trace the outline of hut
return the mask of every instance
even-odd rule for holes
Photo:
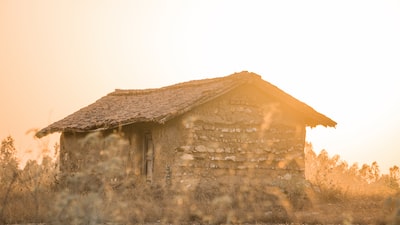
[[[54,132],[61,132],[60,141],[60,168],[63,173],[73,173],[101,159],[105,149],[105,143],[110,135],[118,134],[123,141],[120,147],[124,161],[122,171],[124,177],[133,177],[160,185],[169,184],[190,187],[203,180],[217,180],[223,182],[261,182],[267,185],[275,185],[284,180],[305,180],[305,157],[304,152],[306,132],[306,127],[314,127],[320,125],[327,127],[336,127],[336,122],[293,97],[254,73],[244,71],[223,77],[191,81],[154,89],[132,90],[116,90],[91,104],[39,131],[36,137],[42,137]],[[95,134],[103,141],[95,147],[88,148],[86,144],[88,136]]]

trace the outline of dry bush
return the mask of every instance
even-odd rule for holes
[[[260,185],[243,184],[233,183],[228,184],[215,181],[200,182],[196,187],[188,196],[188,200],[190,204],[189,218],[193,221],[198,221],[204,223],[218,224],[223,223],[234,223],[259,222],[287,222],[291,220],[290,214],[292,210],[287,198],[279,188]]]
[[[39,199],[41,199],[39,205],[36,203],[30,191],[19,191],[16,187],[11,195],[7,204],[4,211],[4,223],[6,224],[27,223],[25,222],[36,223],[42,223],[48,221],[49,215],[48,213],[52,207],[51,200],[54,199],[54,193],[47,191],[39,191],[34,195]]]
[[[53,224],[95,224],[108,223],[131,224],[153,223],[170,224],[202,224],[285,223],[294,222],[312,224],[400,224],[400,194],[394,195],[396,185],[392,185],[395,179],[390,178],[390,187],[384,186],[388,183],[382,179],[367,178],[375,182],[367,183],[359,177],[355,179],[354,189],[359,188],[358,184],[362,184],[364,190],[357,192],[335,180],[339,171],[358,171],[338,163],[338,158],[332,159],[325,155],[326,162],[321,164],[312,171],[320,178],[312,180],[319,182],[310,183],[291,180],[272,186],[236,182],[232,183],[206,179],[201,181],[191,189],[180,189],[179,185],[163,186],[148,184],[142,177],[128,176],[123,168],[125,159],[119,154],[124,144],[119,134],[112,134],[106,137],[106,142],[96,133],[89,135],[83,144],[89,148],[93,145],[102,146],[100,159],[94,159],[83,168],[73,173],[56,175],[55,163],[46,159],[40,164],[33,160],[22,170],[11,163],[6,172],[2,174],[0,194],[1,206],[0,223],[45,222]],[[54,180],[58,183],[55,187]],[[324,159],[323,155],[318,159]]]
[[[308,144],[305,149],[306,163],[306,178],[312,183],[311,194],[310,194],[313,207],[309,210],[300,211],[296,213],[297,219],[303,222],[325,224],[329,223],[366,224],[399,224],[398,221],[397,211],[400,207],[395,204],[393,198],[399,191],[400,172],[397,166],[390,167],[390,174],[380,174],[379,166],[375,161],[371,165],[363,164],[361,168],[356,164],[350,166],[337,155],[330,157],[324,149],[318,156],[312,149],[312,145]],[[388,199],[392,199],[390,210],[384,208]]]
[[[51,207],[51,201],[54,197],[54,193],[52,190],[52,186],[54,179],[55,172],[54,163],[48,156],[44,157],[41,164],[39,164],[34,160],[29,161],[25,166],[24,169],[20,169],[15,155],[16,151],[12,137],[8,137],[2,141],[0,159],[0,164],[2,165],[0,173],[0,224],[8,223],[33,222],[42,222],[47,220],[49,216],[48,213]]]

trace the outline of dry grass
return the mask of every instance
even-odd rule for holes
[[[318,200],[314,203],[313,207],[307,210],[301,210],[296,212],[296,217],[297,221],[309,224],[389,224],[394,219],[390,217],[390,212],[384,210],[385,197],[367,196],[354,196],[346,199],[341,199],[340,201],[326,202]]]
[[[31,163],[29,168],[18,172],[18,179],[6,179],[2,176],[0,194],[0,200],[4,200],[0,206],[2,213],[0,220],[0,224],[31,223],[64,224],[380,224],[395,225],[400,224],[400,192],[393,189],[380,189],[374,185],[366,186],[365,192],[355,192],[335,186],[322,185],[318,186],[308,185],[301,187],[289,183],[285,190],[274,186],[264,186],[260,184],[224,183],[214,180],[204,180],[189,191],[179,189],[177,186],[167,187],[147,184],[143,179],[136,177],[115,181],[113,177],[120,176],[120,159],[117,154],[113,154],[114,147],[118,147],[118,136],[112,136],[109,140],[110,146],[104,160],[96,164],[91,165],[72,175],[58,176],[54,179],[54,166],[47,161],[47,166]]]
[[[292,203],[288,196],[274,188],[269,188],[256,186],[228,185],[223,185],[216,183],[204,183],[197,186],[193,192],[187,193],[166,189],[158,186],[137,185],[117,190],[110,190],[98,192],[74,193],[69,190],[50,191],[41,191],[37,193],[41,200],[38,212],[31,193],[23,192],[10,196],[10,202],[6,205],[5,216],[5,223],[43,222],[54,224],[92,224],[101,223],[140,224],[148,223],[161,224],[285,224],[293,223],[312,224],[399,224],[400,198],[395,196],[381,196],[371,195],[349,196],[342,194],[333,198],[331,193],[327,197],[324,192],[313,192],[306,204],[296,207]]]

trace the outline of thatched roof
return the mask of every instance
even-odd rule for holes
[[[262,80],[260,76],[254,73],[244,71],[223,77],[191,81],[155,89],[131,90],[117,90],[101,98],[92,104],[85,107],[61,120],[56,122],[41,130],[36,135],[38,138],[54,132],[83,132],[109,129],[139,122],[152,122],[162,124],[167,121],[190,110],[195,107],[214,99],[244,84],[251,84],[256,86],[268,94],[289,105],[301,115],[302,115],[307,126],[313,127],[319,125],[334,127],[337,123],[327,117],[268,82]]]

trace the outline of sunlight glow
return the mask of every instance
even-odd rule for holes
[[[250,1],[167,1],[100,1],[58,2],[44,0],[31,2],[1,1],[0,7],[0,100],[3,104],[0,120],[1,127],[0,136],[13,135],[21,152],[34,148],[31,138],[23,134],[30,128],[41,128],[74,112],[117,88],[153,88],[190,80],[222,76],[245,70],[262,75],[263,79],[270,82],[339,123],[336,129],[318,128],[309,130],[307,140],[313,142],[316,152],[325,149],[332,154],[338,154],[350,162],[377,162],[385,169],[400,162],[399,137],[400,94],[398,90],[400,69],[400,7],[398,1]]]

